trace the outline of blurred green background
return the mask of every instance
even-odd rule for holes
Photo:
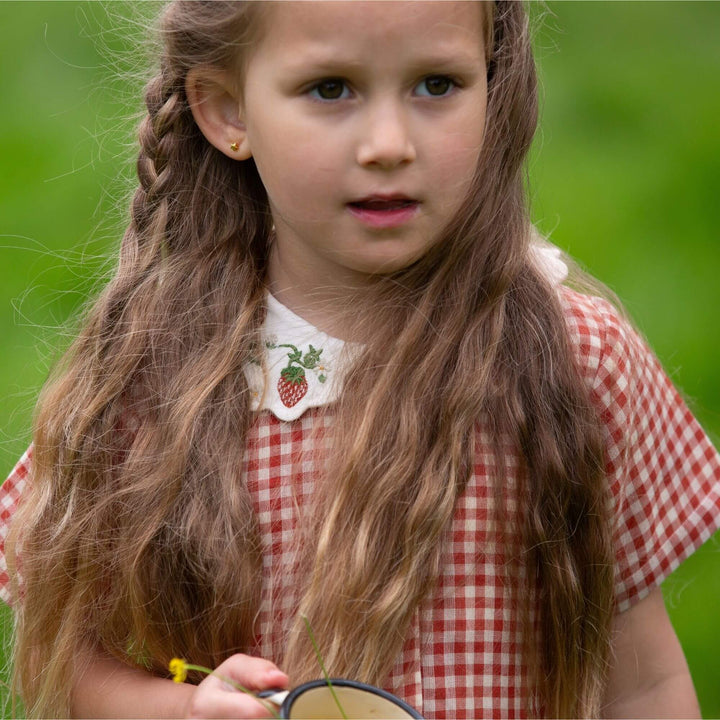
[[[532,7],[538,23],[535,40],[542,82],[542,120],[530,163],[534,217],[539,227],[618,293],[716,444],[720,433],[720,333],[718,329],[720,250],[718,235],[720,175],[720,3],[668,2],[612,3],[552,2]],[[157,7],[149,3],[1,2],[0,13],[0,334],[4,339],[0,362],[0,467],[5,475],[28,444],[33,403],[59,346],[67,337],[69,320],[108,271],[108,260],[122,232],[133,169],[133,130],[140,106],[141,55],[130,52],[125,38],[142,39],[144,21]],[[705,717],[720,716],[718,644],[720,640],[720,537],[716,536],[664,583],[665,599],[689,661]],[[4,644],[6,649],[11,617],[3,607]],[[6,663],[0,681],[7,679]]]

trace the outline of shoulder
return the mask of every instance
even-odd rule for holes
[[[0,494],[0,540],[5,538],[9,522],[29,481],[33,451],[32,444],[21,457],[1,487]]]
[[[6,541],[11,522],[18,508],[23,495],[27,492],[31,469],[32,451],[31,445],[17,463],[12,471],[0,488],[0,600],[10,604],[12,599],[11,584],[6,557]]]
[[[616,590],[617,610],[623,611],[644,597],[720,526],[720,456],[651,350],[629,321],[607,300],[562,288],[561,297],[569,338],[598,415],[604,440],[605,470],[612,498],[616,556]]]
[[[680,395],[658,360],[641,335],[613,304],[600,297],[585,295],[563,287],[561,298],[569,339],[575,355],[578,368],[585,382],[604,429],[609,473],[617,472],[626,460],[629,449],[639,444],[661,445],[665,440],[662,430],[681,436],[694,420]]]
[[[597,374],[610,355],[621,364],[621,370],[625,369],[627,361],[638,352],[646,351],[647,347],[627,319],[623,317],[619,310],[607,300],[601,297],[586,295],[563,286],[559,294],[571,344],[585,374]]]
[[[668,381],[657,359],[645,341],[631,323],[614,305],[604,298],[588,295],[563,287],[560,293],[560,299],[566,323],[569,340],[575,355],[579,370],[593,395],[603,408],[613,405],[615,411],[621,411],[646,382],[653,382],[661,378],[664,385]]]

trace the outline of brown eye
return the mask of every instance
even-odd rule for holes
[[[426,77],[418,87],[418,94],[428,96],[441,96],[445,95],[451,90],[454,85],[454,83],[452,79],[446,76],[440,75]]]
[[[322,80],[313,88],[312,93],[321,100],[334,100],[341,99],[346,89],[344,81],[332,78],[330,79]]]

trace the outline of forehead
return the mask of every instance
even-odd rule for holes
[[[484,35],[486,22],[484,2],[441,0],[297,0],[293,1],[265,3],[262,21],[263,29],[256,51],[297,57],[298,52],[308,58],[324,60],[337,55],[358,55],[358,61],[390,47],[397,52],[414,53],[430,49],[442,52],[458,52],[483,58],[485,51]]]

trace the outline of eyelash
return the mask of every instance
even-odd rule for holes
[[[460,84],[451,76],[439,74],[441,75],[430,75],[425,77],[416,87],[431,80],[442,80],[448,82],[448,90],[445,92],[437,95],[430,93],[427,95],[422,95],[422,97],[445,97],[453,93],[453,91],[459,88]]]
[[[334,103],[348,98],[342,96],[349,90],[348,83],[342,78],[329,77],[321,80],[312,85],[306,92],[313,101],[323,103]],[[419,95],[420,97],[439,98],[447,97],[462,86],[456,79],[448,75],[439,74],[427,75],[415,86],[416,88],[429,81],[438,79],[447,81],[448,85],[448,91],[440,94],[433,94],[429,92]],[[319,95],[320,88],[330,84],[340,84],[342,87],[340,96],[332,98],[325,98]]]

